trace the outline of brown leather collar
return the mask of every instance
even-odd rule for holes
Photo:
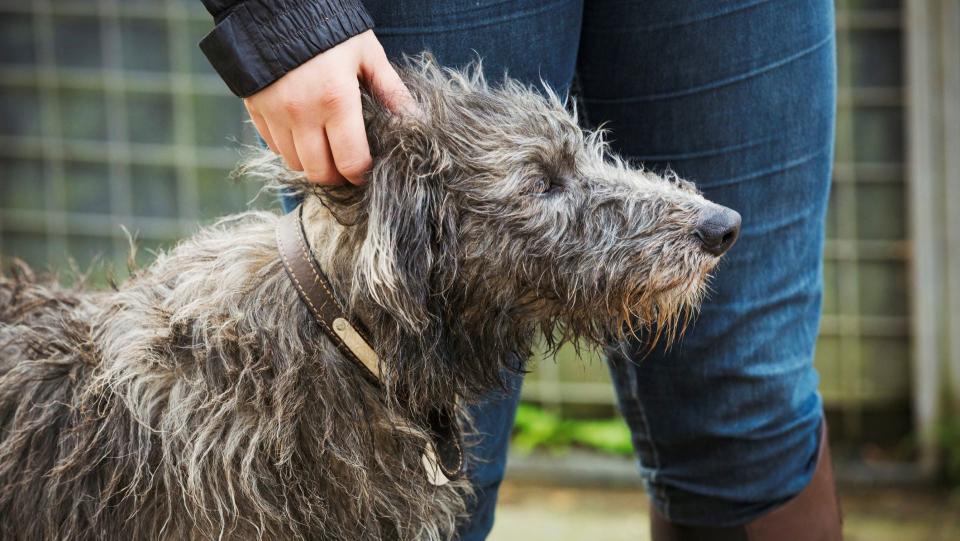
[[[281,217],[276,227],[276,241],[283,267],[302,300],[321,328],[342,354],[356,365],[372,384],[382,388],[380,363],[367,332],[358,322],[351,321],[340,302],[333,293],[333,288],[314,257],[305,236],[302,220],[303,205],[299,205],[296,209]],[[438,409],[431,413],[428,420],[433,442],[423,453],[423,464],[431,483],[440,485],[461,475],[463,467],[462,437],[453,411]]]
[[[276,239],[283,266],[301,298],[319,325],[342,353],[361,368],[365,376],[373,383],[379,385],[381,376],[378,358],[362,328],[349,320],[338,299],[333,295],[331,285],[314,258],[306,240],[302,224],[302,205],[281,217],[276,230]]]

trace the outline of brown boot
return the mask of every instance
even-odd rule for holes
[[[671,523],[651,506],[651,529],[653,541],[842,541],[842,520],[834,480],[826,426],[824,421],[816,471],[807,487],[792,499],[762,516],[742,526],[720,528],[685,526]]]

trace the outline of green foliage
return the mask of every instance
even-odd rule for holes
[[[944,471],[947,481],[954,486],[960,487],[960,420],[954,420],[943,424],[939,432],[940,440],[944,455]]]
[[[581,447],[610,454],[629,456],[633,451],[629,429],[620,418],[591,420],[565,419],[554,413],[546,411],[536,406],[523,403],[519,407],[514,428],[513,448],[522,453],[529,453],[535,450],[548,450],[552,452],[564,452],[572,447]]]

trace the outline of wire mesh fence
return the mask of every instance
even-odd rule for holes
[[[5,255],[17,255],[38,266],[61,267],[69,255],[84,270],[95,257],[120,264],[126,257],[128,243],[121,224],[136,232],[145,249],[171,242],[194,229],[197,222],[242,209],[252,194],[250,187],[231,186],[224,181],[237,158],[234,141],[250,143],[252,134],[243,124],[242,107],[212,71],[195,44],[210,27],[209,17],[198,2],[39,1],[27,3],[0,2],[0,39],[5,54],[0,60],[1,108],[4,120],[0,129],[1,190],[0,249]]]
[[[39,268],[62,268],[72,257],[83,270],[97,257],[122,269],[129,249],[123,225],[137,233],[143,248],[168,245],[196,228],[197,223],[245,208],[257,188],[229,184],[224,180],[237,158],[236,143],[254,141],[239,101],[228,92],[195,45],[212,25],[198,0],[36,0],[29,2],[0,1],[0,255],[21,257]],[[905,216],[903,90],[901,6],[897,0],[846,0],[838,2],[839,95],[836,157],[826,245],[824,316],[815,360],[822,376],[822,390],[836,431],[860,443],[898,441],[910,433],[910,346],[907,267],[910,251]],[[603,362],[593,355],[577,361],[572,349],[564,349],[556,362],[541,361],[525,383],[525,397],[555,410],[612,412],[613,393]],[[94,279],[102,277],[103,265],[94,267]],[[142,263],[150,258],[148,250],[140,250]]]

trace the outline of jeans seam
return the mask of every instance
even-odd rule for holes
[[[770,3],[771,0],[753,0],[737,6],[729,8],[704,16],[689,17],[666,23],[661,23],[643,27],[638,31],[643,32],[651,32],[669,30],[675,28],[697,24],[715,19],[737,14],[741,12],[756,8],[765,4]],[[608,29],[583,27],[583,30],[596,33],[621,32],[628,31],[632,32],[637,30]]]
[[[651,478],[651,482],[656,490],[657,497],[662,503],[663,508],[662,512],[666,518],[670,519],[669,499],[663,486],[657,482],[661,467],[659,456],[654,440],[653,440],[649,424],[643,403],[639,396],[635,397],[639,406],[639,412],[642,419],[644,435],[648,442],[653,460],[654,474]]]
[[[670,503],[665,488],[657,482],[661,468],[661,464],[658,452],[651,431],[650,426],[643,401],[640,396],[639,387],[636,380],[637,374],[635,370],[629,370],[630,395],[636,403],[642,426],[642,433],[649,446],[653,463],[653,473],[647,486],[652,486],[656,494],[656,499],[660,501],[663,507],[662,512],[665,518],[669,519],[670,513]],[[633,361],[627,356],[623,356],[623,360],[632,365]]]
[[[572,0],[558,0],[548,4],[510,14],[493,17],[476,24],[457,22],[442,25],[413,27],[407,26],[381,26],[377,29],[380,35],[410,35],[431,34],[455,31],[464,31],[487,27],[510,22],[516,20],[541,14],[550,10],[570,3]]]
[[[693,160],[703,158],[710,158],[718,156],[728,156],[733,153],[739,151],[752,149],[762,145],[777,141],[779,137],[771,136],[766,137],[761,137],[755,140],[745,143],[740,143],[723,147],[669,153],[648,155],[632,156],[632,159],[642,162],[656,162]]]
[[[825,146],[817,150],[808,154],[782,162],[774,166],[737,176],[720,179],[707,183],[703,183],[702,187],[707,190],[736,184],[742,182],[780,174],[785,172],[805,165],[826,152],[828,152],[833,148],[830,146]]]
[[[584,101],[607,105],[614,104],[625,104],[676,99],[717,89],[757,77],[812,54],[822,47],[828,44],[834,39],[834,35],[831,33],[811,46],[740,74],[730,76],[699,85],[682,89],[652,94],[619,98],[591,98]]]

